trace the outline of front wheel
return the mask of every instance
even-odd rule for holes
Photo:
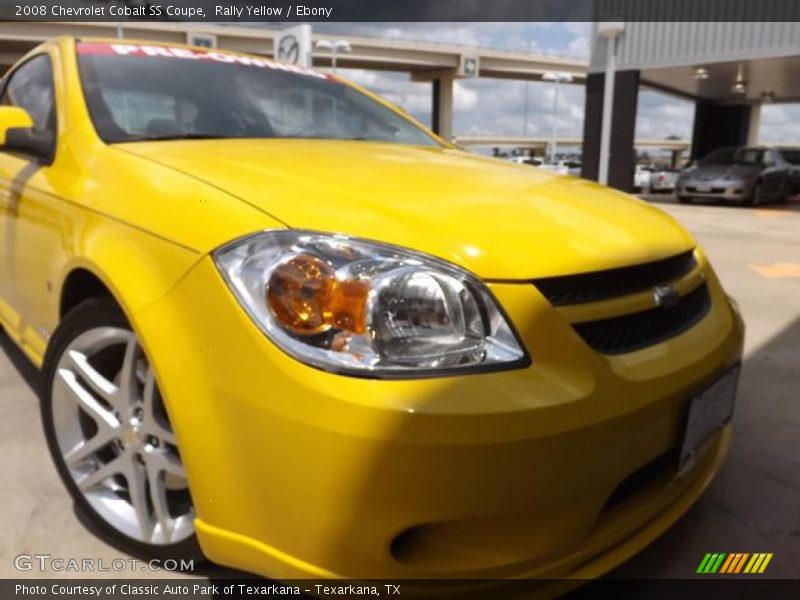
[[[755,183],[748,198],[745,200],[745,204],[749,206],[757,206],[761,205],[765,203],[765,199],[763,195],[762,185],[760,181]]]
[[[780,194],[776,197],[776,202],[782,204],[786,203],[792,194],[792,184],[790,179],[786,179],[783,186]]]
[[[42,420],[49,448],[58,471],[77,507],[109,542],[137,555],[153,558],[203,558],[194,533],[194,510],[178,448],[154,374],[140,343],[118,306],[110,299],[88,300],[68,313],[53,336],[45,359],[41,397]]]

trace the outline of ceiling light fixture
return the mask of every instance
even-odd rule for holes
[[[693,77],[696,79],[704,80],[709,78],[709,73],[707,68],[701,67],[696,67],[693,72]]]
[[[747,83],[744,78],[743,69],[742,65],[739,64],[737,72],[736,78],[732,87],[732,92],[736,94],[746,94],[747,90]]]

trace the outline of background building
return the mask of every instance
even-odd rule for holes
[[[592,39],[589,72],[586,82],[586,99],[583,142],[583,177],[602,180],[602,135],[604,110],[610,118],[607,160],[607,184],[629,191],[633,182],[635,119],[639,86],[645,86],[693,100],[695,106],[691,158],[699,158],[718,147],[756,143],[762,103],[800,101],[800,22],[679,22],[684,15],[676,11],[675,16],[660,14],[661,22],[624,22],[624,11],[606,13],[621,20],[608,37],[603,33],[610,29],[595,23]],[[607,68],[613,75],[613,86],[608,103],[609,87],[606,83]],[[741,1],[732,0],[724,5],[734,14]],[[685,3],[675,3],[676,8],[686,8]],[[786,140],[778,145],[792,145],[792,140]]]

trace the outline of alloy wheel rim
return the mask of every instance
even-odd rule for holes
[[[148,544],[163,545],[178,543],[192,536],[194,514],[184,470],[153,371],[134,333],[126,329],[105,327],[89,330],[75,338],[59,358],[52,387],[52,412],[56,440],[67,469],[81,494],[98,514],[111,526],[131,538]]]

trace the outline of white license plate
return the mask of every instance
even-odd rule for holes
[[[697,184],[696,188],[698,192],[710,192],[712,188],[711,185],[707,184]]]
[[[740,371],[740,366],[738,365],[729,370],[712,384],[693,398],[690,403],[680,455],[680,462],[679,473],[683,473],[692,467],[696,452],[701,445],[711,437],[732,418]]]

